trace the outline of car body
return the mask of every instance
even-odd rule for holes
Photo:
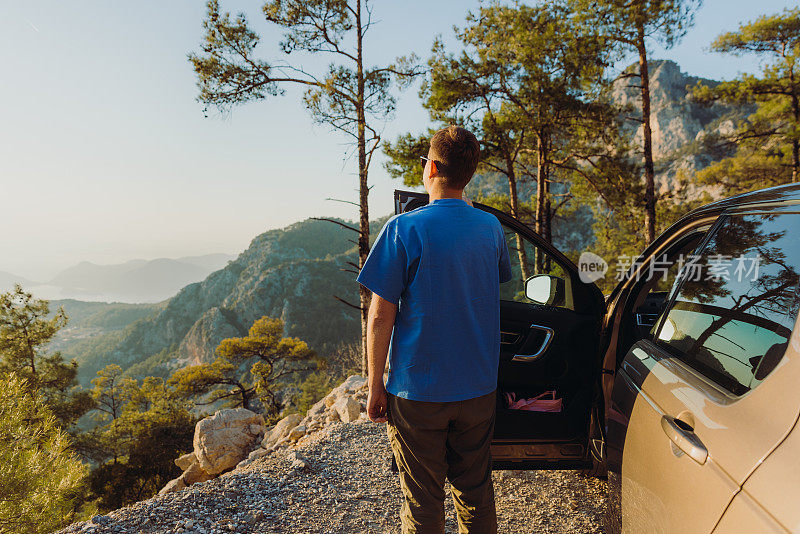
[[[609,500],[606,528],[610,532],[786,532],[800,530],[800,464],[800,427],[800,329],[795,328],[800,295],[800,197],[800,186],[790,185],[744,194],[698,208],[680,219],[649,245],[607,297],[581,274],[579,267],[521,222],[498,210],[475,203],[475,207],[496,215],[505,230],[516,278],[501,288],[501,349],[498,378],[498,411],[492,450],[495,469],[581,469],[608,472]],[[502,397],[508,391],[526,399],[553,389],[564,404],[560,412],[535,412],[509,409]],[[427,194],[395,191],[396,214],[427,204]]]

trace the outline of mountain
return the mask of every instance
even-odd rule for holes
[[[335,300],[334,295],[352,303],[359,302],[352,264],[357,261],[353,232],[331,222],[309,219],[281,229],[270,230],[256,237],[242,254],[202,280],[185,286],[162,306],[120,330],[114,330],[65,348],[65,355],[79,359],[81,379],[85,382],[107,363],[117,363],[134,376],[156,375],[165,376],[176,368],[213,360],[215,347],[225,338],[244,335],[255,320],[265,315],[284,319],[286,335],[299,337],[323,354],[341,344],[356,343],[359,337],[359,318],[356,310]],[[651,66],[652,120],[658,184],[663,189],[675,188],[679,174],[705,167],[712,157],[689,150],[707,133],[724,129],[737,109],[721,105],[701,106],[691,100],[687,88],[702,78],[685,75],[673,61],[652,61]],[[87,276],[94,276],[97,283],[108,284],[121,278],[136,279],[132,274],[170,268],[162,263],[139,261],[104,269],[88,264],[58,278],[74,285],[88,284]],[[555,230],[559,247],[580,250],[589,238],[590,221],[574,217]],[[614,84],[613,96],[620,104],[638,104],[637,89],[624,80]],[[476,178],[475,187],[503,188],[502,180],[492,181],[490,176]],[[373,237],[385,222],[384,218],[370,223]],[[641,127],[634,121],[629,121],[630,134],[641,135]],[[198,260],[183,258],[171,261],[187,265]],[[711,85],[718,82],[701,79]]]
[[[111,332],[64,349],[65,356],[78,358],[82,382],[86,383],[103,366],[115,362],[139,377],[150,374],[164,376],[176,368],[212,360],[216,347],[223,338],[245,335],[254,321],[265,315],[283,318],[287,335],[299,337],[321,352],[334,349],[337,345],[357,342],[360,334],[359,317],[356,310],[335,300],[334,295],[354,304],[359,301],[352,263],[358,261],[353,239],[354,233],[331,222],[308,219],[282,229],[270,230],[256,237],[241,255],[200,282],[189,284],[154,313],[131,324],[120,332]],[[386,218],[372,223],[372,231],[377,233]]]
[[[702,139],[709,134],[732,132],[736,117],[752,113],[754,109],[748,106],[734,106],[718,103],[703,105],[692,100],[689,89],[699,82],[712,87],[718,85],[719,81],[689,75],[681,71],[677,63],[669,60],[654,60],[649,62],[651,98],[651,124],[657,193],[664,194],[678,187],[678,178],[689,175],[715,161],[715,155],[697,150]],[[625,115],[631,119],[625,122],[627,132],[631,135],[636,146],[642,146],[643,127],[641,123],[641,92],[638,86],[638,78],[618,79],[613,85],[611,97],[616,104],[630,106],[631,112]],[[638,65],[631,65],[625,72],[638,72]],[[690,194],[694,186],[688,185]]]
[[[21,284],[25,288],[36,283],[25,278],[5,271],[0,271],[0,292],[5,292],[13,289],[15,284]]]
[[[122,264],[100,265],[89,262],[82,262],[61,272],[48,282],[48,286],[60,288],[60,294],[81,297],[97,298],[104,295],[108,300],[150,302],[157,302],[175,295],[180,289],[188,284],[202,280],[212,272],[217,270],[236,257],[228,254],[210,254],[203,256],[197,256],[175,259],[161,258],[153,260],[131,260]]]

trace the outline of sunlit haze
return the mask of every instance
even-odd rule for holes
[[[238,253],[259,233],[313,216],[356,217],[355,206],[325,199],[356,200],[356,161],[346,138],[314,123],[300,101],[300,91],[291,89],[283,96],[241,106],[224,116],[211,109],[206,119],[197,97],[196,77],[186,57],[200,43],[205,6],[202,1],[88,2],[35,1],[15,2],[0,2],[0,101],[3,105],[0,133],[0,270],[43,281],[62,269],[83,260],[104,264],[139,258],[175,257],[219,252]],[[368,61],[379,63],[413,51],[426,60],[436,33],[452,43],[452,26],[464,24],[464,1],[415,2],[374,2],[376,25],[366,39]],[[738,58],[708,53],[707,46],[716,35],[763,14],[771,14],[795,3],[786,1],[707,0],[696,18],[696,24],[681,44],[670,51],[656,49],[651,59],[672,58],[689,74],[726,80],[759,66],[753,58]],[[430,124],[414,87],[401,94],[395,118],[386,125],[382,138],[392,140],[405,131],[419,132]],[[383,169],[384,156],[378,153],[370,168],[370,216],[383,216],[391,211],[391,191],[398,186]],[[249,18],[261,33],[261,56],[277,58],[280,31],[263,23],[255,3],[222,1],[223,10],[239,11],[247,6]],[[318,58],[303,64],[317,66]]]

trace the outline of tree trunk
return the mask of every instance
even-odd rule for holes
[[[547,148],[543,132],[537,133],[537,182],[535,232],[544,237],[546,232],[545,226],[546,189],[545,191],[546,175],[546,164],[545,159]],[[543,272],[544,268],[544,255],[540,248],[536,247],[536,273],[539,274]]]
[[[544,165],[544,215],[543,228],[544,232],[542,236],[548,243],[552,243],[552,215],[553,217],[550,195],[549,167],[548,158],[545,158]],[[544,269],[547,274],[551,271],[550,256],[545,255],[544,262]]]
[[[516,177],[512,161],[510,156],[506,153],[506,164],[508,172],[507,174],[509,185],[510,204],[512,217],[519,218],[519,208]],[[524,247],[524,241],[521,235],[517,233],[515,235],[519,260],[520,264],[522,281],[524,282],[530,275],[528,267],[527,254]]]
[[[650,94],[648,65],[644,37],[644,24],[640,22],[637,28],[637,47],[639,55],[639,63],[641,82],[642,111],[643,131],[645,183],[645,231],[646,243],[650,244],[656,237],[656,225],[654,173],[654,168],[652,150],[652,137],[650,117]]]
[[[364,105],[365,101],[365,84],[363,68],[362,30],[361,11],[361,0],[356,0],[357,69],[357,101],[356,105],[358,138],[359,192],[359,237],[358,241],[359,269],[363,267],[369,252],[369,220],[368,197],[369,190],[367,181],[368,175],[366,156],[366,122]],[[361,329],[361,339],[362,359],[361,370],[362,376],[366,376],[367,370],[367,318],[371,295],[369,290],[363,286],[359,285]]]
[[[796,136],[797,132],[800,127],[800,102],[798,102],[798,97],[797,93],[792,93],[792,107],[794,118],[794,124],[795,134],[792,140],[792,182],[798,182],[800,169],[800,150],[799,141]],[[792,82],[794,81],[792,75]]]

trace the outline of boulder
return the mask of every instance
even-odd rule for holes
[[[367,379],[358,375],[352,375],[329,393],[323,400],[326,407],[330,408],[341,398],[361,389],[367,385]]]
[[[180,457],[173,462],[183,471],[187,470],[192,464],[197,462],[196,456],[194,452],[191,452]]]
[[[217,475],[237,465],[251,450],[257,435],[251,434],[251,425],[263,426],[264,422],[262,416],[243,408],[218,410],[213,416],[204,419],[197,423],[194,436],[194,453],[201,469],[210,475]]]
[[[367,378],[359,375],[352,375],[336,388],[340,389],[344,392],[350,393],[360,389],[367,385]]]
[[[169,482],[159,491],[158,495],[162,495],[173,492],[178,491],[186,487],[186,484],[182,481],[180,477],[175,479],[174,479]]]
[[[300,438],[306,434],[306,427],[303,425],[299,425],[290,430],[288,436],[290,440],[296,440]]]
[[[263,448],[268,449],[279,441],[288,434],[290,430],[297,426],[301,422],[302,418],[299,414],[291,414],[278,422],[271,430],[266,432],[261,444]]]
[[[307,412],[307,417],[315,417],[319,416],[323,414],[326,408],[325,402],[324,398],[312,406]]]
[[[339,398],[333,406],[334,411],[335,410],[342,422],[348,423],[357,420],[360,414],[361,408],[361,404],[359,403],[351,397],[348,396]]]
[[[183,481],[186,486],[189,486],[197,482],[204,482],[210,480],[214,477],[203,470],[200,466],[199,462],[196,461],[190,465],[179,478]]]

